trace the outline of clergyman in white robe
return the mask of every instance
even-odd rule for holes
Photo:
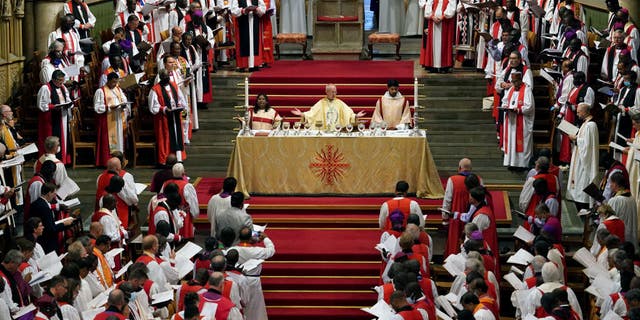
[[[624,221],[625,231],[625,241],[631,241],[638,250],[638,240],[637,236],[638,232],[638,220],[636,199],[627,190],[622,190],[608,201],[608,203],[620,219]]]
[[[281,0],[280,5],[280,33],[298,33],[307,34],[307,29],[305,7],[305,2],[297,0]]]
[[[404,26],[401,36],[409,36],[422,35],[423,31],[424,20],[421,9],[419,5],[418,0],[409,0],[407,6],[405,15]]]
[[[583,123],[579,129],[573,149],[568,180],[567,191],[567,199],[582,203],[592,204],[593,202],[590,196],[583,191],[588,185],[595,181],[599,168],[599,136],[597,124],[592,119],[591,115],[587,114],[590,112],[590,106],[583,104],[579,104],[578,109],[578,116],[580,117],[582,111],[587,113]],[[582,110],[584,107],[587,111]]]
[[[502,107],[509,109],[505,115],[504,125],[504,143],[503,147],[504,155],[503,165],[511,167],[527,167],[530,159],[533,153],[533,128],[535,112],[534,99],[531,88],[520,81],[520,85],[511,87],[505,94],[502,100]],[[522,138],[522,142],[518,142],[518,137]],[[522,143],[521,147],[517,147],[519,143]]]
[[[379,23],[379,32],[383,32],[396,33],[401,34],[403,30],[404,24],[405,13],[404,6],[404,1],[390,0],[380,0]]]

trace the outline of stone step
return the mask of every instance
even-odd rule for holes
[[[450,123],[455,121],[435,121],[430,119],[422,122],[419,122],[419,126],[426,129],[431,133],[442,131],[447,132],[453,135],[455,131],[460,128],[465,128],[466,130],[481,131],[488,131],[495,130],[495,123],[489,123],[485,120],[477,121],[466,121],[463,123]]]
[[[481,106],[479,105],[472,105],[472,107],[456,106],[452,106],[452,111],[447,111],[440,109],[427,107],[427,111],[423,113],[420,113],[420,116],[425,118],[425,120],[439,121],[460,120],[465,120],[474,121],[482,119],[486,119],[485,121],[488,123],[494,123],[490,112],[484,112],[480,110]],[[467,110],[460,110],[457,108],[467,108]],[[439,102],[440,105],[444,104],[443,102]],[[473,109],[471,112],[468,108]]]
[[[453,97],[461,95],[467,96],[480,97],[480,98],[486,96],[486,86],[471,86],[467,87],[461,86],[457,87],[441,86],[429,86],[421,90],[420,89],[420,94],[424,94],[428,97]]]

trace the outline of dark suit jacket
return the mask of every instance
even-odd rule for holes
[[[60,247],[58,236],[60,232],[64,232],[65,228],[63,224],[55,224],[56,219],[55,214],[46,200],[40,197],[40,198],[33,202],[30,207],[30,217],[41,217],[44,228],[43,235],[36,240],[40,243],[46,253],[56,250]]]

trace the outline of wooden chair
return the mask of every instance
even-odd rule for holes
[[[71,120],[69,123],[71,134],[72,149],[73,155],[72,168],[81,167],[93,167],[96,153],[96,142],[84,142],[80,141],[80,136],[76,120]],[[78,165],[77,162],[79,152],[77,151],[81,149],[90,150],[93,157],[92,162],[89,164]]]
[[[133,150],[133,161],[132,165],[134,168],[138,166],[137,165],[138,158],[140,154],[139,150],[152,150],[153,159],[157,158],[156,157],[156,142],[144,142],[139,140],[138,135],[138,119],[134,119],[130,123],[129,130],[128,130],[131,138]],[[154,165],[150,165],[147,167],[151,167]]]

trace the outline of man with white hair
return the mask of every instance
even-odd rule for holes
[[[580,103],[577,109],[577,115],[583,122],[579,130],[577,135],[569,135],[570,139],[576,143],[572,154],[567,189],[567,199],[574,201],[578,210],[589,208],[593,201],[588,194],[582,191],[590,184],[594,182],[599,170],[599,140],[598,127],[590,113],[592,106],[586,103]]]
[[[194,231],[193,220],[199,215],[199,208],[196,190],[194,186],[189,182],[188,178],[185,174],[185,170],[182,163],[176,163],[172,169],[173,177],[165,182],[161,191],[162,192],[169,183],[174,183],[178,186],[180,195],[182,199],[182,206],[186,214],[183,226],[180,232],[180,236],[186,239],[190,239],[194,238]]]
[[[492,283],[494,286],[496,291],[496,295],[499,296],[499,285],[494,273],[485,269],[483,262],[479,259],[470,257],[465,263],[465,269],[463,274],[456,276],[451,286],[450,293],[454,293],[456,296],[460,297],[467,292],[466,281],[466,275],[470,272],[475,271],[483,275],[486,281]]]
[[[361,111],[356,114],[354,112],[346,103],[336,97],[337,93],[336,85],[332,84],[328,84],[325,88],[326,96],[320,100],[306,112],[302,112],[296,108],[291,112],[297,116],[303,116],[306,122],[314,126],[318,123],[322,123],[322,130],[334,130],[337,124],[344,127],[351,123],[355,123],[357,118],[366,115],[365,111]]]
[[[569,303],[571,307],[579,316],[581,320],[582,320],[582,313],[580,305],[575,294],[572,289],[564,285],[560,282],[561,278],[560,272],[553,262],[546,262],[542,268],[542,276],[544,283],[530,290],[530,292],[525,302],[521,301],[519,303],[523,318],[528,315],[534,315],[537,309],[542,307],[540,301],[543,294],[552,292],[556,289],[562,289],[567,292]]]

